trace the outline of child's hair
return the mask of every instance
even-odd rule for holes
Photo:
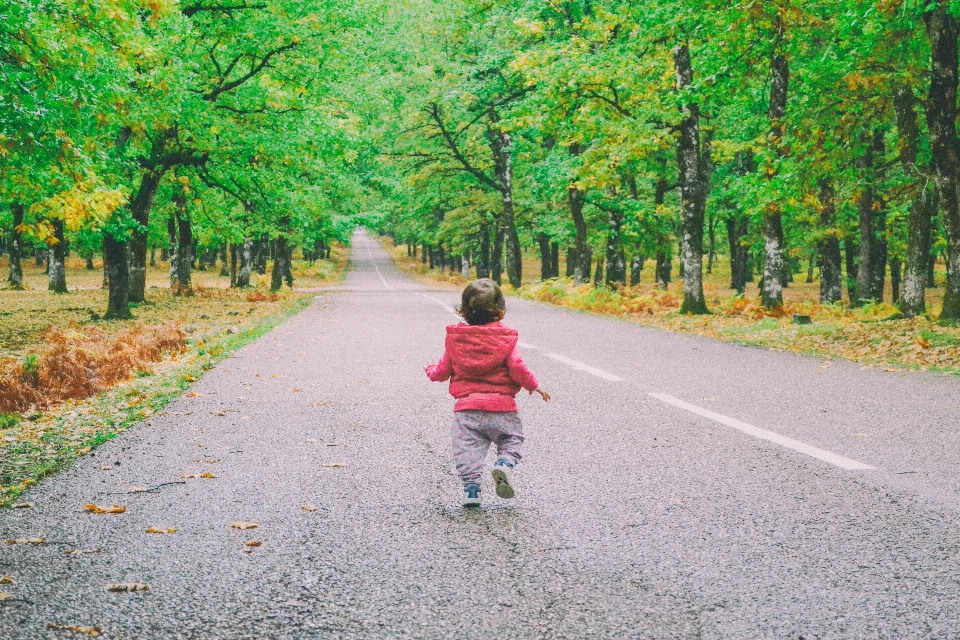
[[[458,309],[460,313],[470,325],[482,325],[499,320],[501,313],[505,311],[505,301],[502,291],[496,283],[489,279],[483,278],[471,282],[464,290],[462,294],[462,303]]]

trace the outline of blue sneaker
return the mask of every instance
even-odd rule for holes
[[[465,507],[479,507],[481,504],[481,500],[480,495],[481,489],[478,484],[471,484],[463,486],[463,493],[462,505]]]
[[[511,483],[514,464],[503,458],[498,458],[495,463],[491,472],[496,484],[496,494],[503,499],[510,499],[515,496],[515,492]]]

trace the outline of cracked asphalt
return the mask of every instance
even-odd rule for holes
[[[46,544],[0,544],[0,573],[16,580],[0,587],[13,597],[0,603],[0,639],[80,637],[49,625],[99,626],[108,638],[839,638],[960,638],[960,479],[960,380],[931,374],[900,374],[668,333],[509,297],[506,323],[519,328],[525,359],[555,400],[519,396],[527,438],[514,501],[498,500],[487,477],[483,509],[463,510],[448,448],[452,401],[443,385],[428,382],[421,367],[439,357],[458,291],[428,288],[403,277],[377,243],[360,231],[354,238],[350,272],[342,285],[322,293],[308,309],[225,360],[149,425],[138,425],[25,494],[35,509],[0,511],[0,539],[44,536]],[[677,408],[651,396],[660,392],[877,468],[848,471]],[[84,502],[127,505],[127,513],[95,515],[84,511]],[[550,357],[556,354],[623,379],[614,382]],[[112,583],[148,583],[149,591],[116,594],[105,590]],[[148,493],[126,494],[127,488],[181,482]],[[259,521],[254,529],[232,529],[232,521]],[[176,527],[174,534],[147,534],[147,527]],[[65,555],[64,549],[95,550],[93,554]],[[207,472],[217,477],[182,479]]]

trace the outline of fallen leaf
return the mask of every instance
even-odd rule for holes
[[[704,397],[706,398],[701,398],[701,400],[706,401],[716,401],[716,397]]]
[[[185,397],[201,397],[205,394],[192,391],[185,394]]]
[[[56,630],[62,630],[71,631],[93,637],[99,637],[102,631],[102,627],[88,627],[77,625],[68,625],[64,626],[48,623],[45,628]]]
[[[310,512],[314,512],[318,510],[315,506],[308,504],[301,506],[301,509]]]
[[[0,601],[8,600],[9,599],[13,597],[13,595],[9,593],[1,592],[0,593]]]
[[[245,543],[245,546],[250,547],[259,547],[263,544],[262,543],[261,541],[250,541]]]
[[[334,447],[340,445],[337,443],[327,443],[326,446]]]
[[[146,529],[146,533],[153,534],[172,534],[178,531],[176,528],[161,528],[151,527]]]
[[[338,462],[334,463],[322,463],[321,467],[334,468],[338,468],[347,467],[349,463],[343,462]]]
[[[7,544],[41,544],[45,542],[45,537],[36,537],[34,538],[29,538],[7,539]]]
[[[406,465],[398,464],[399,465],[394,465],[393,469],[407,469],[407,467]]]
[[[292,390],[296,393],[298,393],[303,392],[303,389],[301,388],[295,388]]]
[[[253,529],[259,526],[259,521],[234,521],[229,525],[233,528],[241,530]]]
[[[33,508],[35,504],[28,502],[25,502],[21,503],[15,504],[10,508],[17,509],[24,509]]]
[[[218,477],[208,472],[198,474],[192,473],[185,473],[181,474],[181,478],[196,479],[210,479]]]
[[[881,371],[886,372],[898,372],[901,370],[894,368],[885,368]]]
[[[196,381],[199,379],[191,375],[186,375],[185,378],[185,380],[192,382]]]
[[[115,583],[106,585],[106,590],[113,592],[127,592],[144,591],[150,589],[149,585],[141,583]]]
[[[198,444],[198,448],[205,448],[205,444]]]
[[[323,406],[327,406],[329,405],[329,401],[323,401],[321,402],[311,402],[310,404],[314,406],[320,407]]]
[[[100,470],[104,470],[105,471],[110,470],[113,468],[109,466],[102,466],[101,468],[100,466]]]
[[[110,507],[101,507],[95,504],[89,503],[82,505],[89,511],[96,514],[115,514],[124,513],[127,508],[116,505],[116,504]]]
[[[66,555],[84,555],[100,553],[102,550],[100,547],[95,549],[83,550],[65,550],[64,553]]]
[[[14,578],[11,576],[3,576],[1,577],[0,578],[0,584],[11,584],[15,582]]]

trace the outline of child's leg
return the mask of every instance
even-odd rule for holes
[[[522,423],[518,413],[512,412],[508,413],[497,413],[496,433],[494,435],[494,441],[496,442],[498,458],[505,458],[511,465],[515,465],[522,457],[522,445],[525,438],[523,432]]]
[[[473,411],[454,412],[454,419],[451,429],[454,463],[459,476],[464,486],[471,484],[479,484],[483,469],[483,463],[492,440],[484,432],[481,425],[485,412]]]

